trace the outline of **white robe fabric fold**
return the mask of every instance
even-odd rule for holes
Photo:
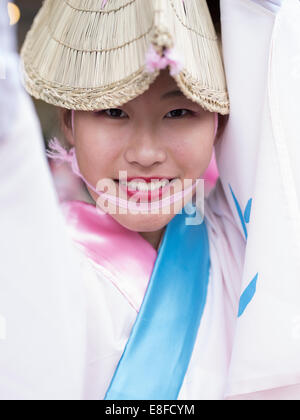
[[[67,234],[63,218],[60,212],[50,173],[44,155],[40,126],[31,101],[16,76],[19,66],[16,55],[12,58],[13,53],[1,43],[8,35],[7,25],[1,17],[0,30],[0,39],[1,51],[5,59],[7,78],[0,80],[0,114],[6,124],[1,126],[0,141],[0,256],[1,260],[0,269],[0,399],[32,399],[37,400],[64,399],[81,400],[83,393],[83,382],[86,354],[86,304],[82,278],[76,252]],[[0,16],[7,16],[6,1],[0,1]]]
[[[246,227],[248,235],[242,281],[240,292],[241,296],[257,273],[256,292],[237,322],[227,392],[228,397],[271,389],[300,383],[300,228],[299,195],[300,191],[299,152],[299,104],[300,90],[299,67],[300,43],[300,2],[296,0],[277,1],[277,8],[269,8],[271,2],[253,2],[249,0],[222,0],[221,5],[222,12],[223,46],[226,72],[231,102],[231,116],[225,133],[217,148],[217,157],[222,183],[229,203],[242,235]],[[249,224],[239,216],[229,185],[233,189],[243,213],[249,199],[252,199],[252,209]]]

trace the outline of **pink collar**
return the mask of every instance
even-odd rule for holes
[[[141,304],[151,276],[157,255],[157,251],[145,240],[141,237],[139,233],[131,231],[123,227],[109,215],[104,213],[94,205],[79,201],[69,201],[61,204],[62,209],[66,219],[68,228],[72,238],[86,256],[99,266],[103,267],[109,274],[110,279],[118,289],[128,300],[137,312]]]

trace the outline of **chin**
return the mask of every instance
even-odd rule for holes
[[[172,219],[175,216],[171,214],[164,215],[160,214],[155,215],[151,214],[147,215],[148,214],[140,214],[136,215],[132,214],[122,215],[116,214],[111,216],[124,227],[132,231],[141,232],[154,232],[164,228]]]

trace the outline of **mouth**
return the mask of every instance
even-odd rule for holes
[[[176,183],[179,178],[157,177],[147,178],[143,178],[140,177],[136,178],[129,178],[126,180],[114,180],[118,186],[129,198],[134,196],[137,199],[142,202],[150,202],[156,199],[161,199],[166,192],[169,191],[170,187]]]

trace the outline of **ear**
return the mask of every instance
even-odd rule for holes
[[[74,146],[75,146],[75,140],[73,136],[72,128],[71,115],[71,110],[62,108],[60,108],[59,111],[60,128],[63,135],[69,145]]]

